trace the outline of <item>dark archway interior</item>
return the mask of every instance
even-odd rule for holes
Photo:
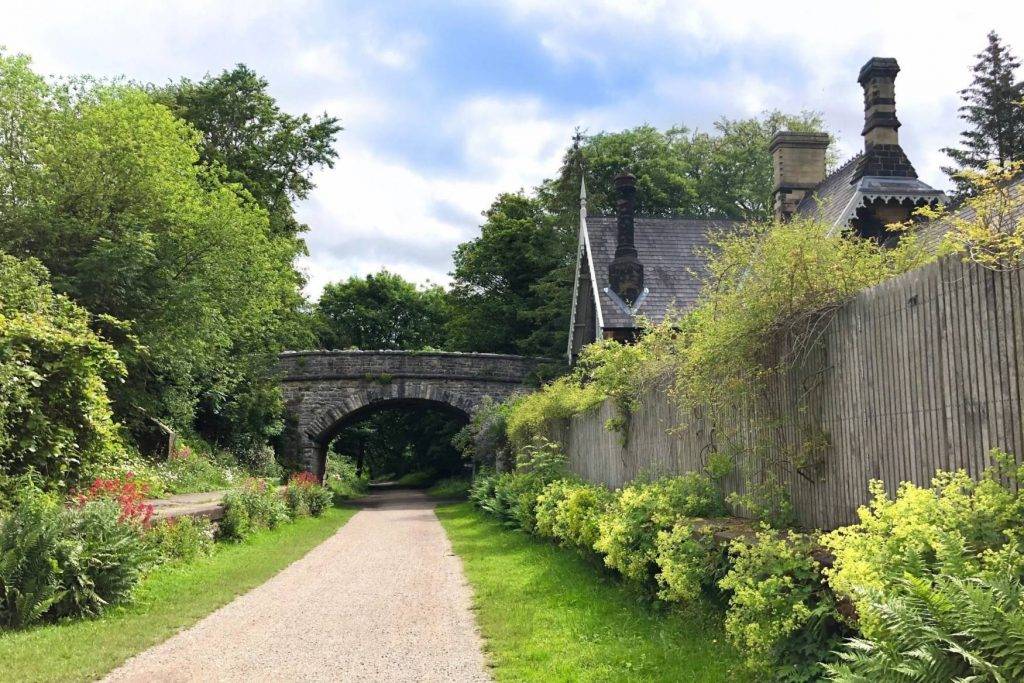
[[[366,473],[373,479],[396,479],[414,472],[424,472],[437,479],[464,473],[465,464],[460,454],[452,443],[453,436],[469,422],[469,416],[462,410],[446,403],[421,399],[391,399],[372,403],[347,414],[326,433],[322,441],[324,458],[344,457],[351,459],[361,473]]]

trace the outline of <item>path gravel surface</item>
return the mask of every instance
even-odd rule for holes
[[[422,493],[404,490],[382,490],[363,500],[364,508],[327,541],[259,587],[242,596],[161,644],[134,657],[107,677],[111,681],[490,681],[471,609],[471,593],[441,525],[433,511],[434,503]]]

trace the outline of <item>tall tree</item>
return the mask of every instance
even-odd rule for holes
[[[485,213],[480,236],[458,246],[454,255],[452,298],[452,316],[449,323],[449,336],[454,349],[506,353],[548,354],[557,341],[545,338],[547,320],[539,320],[532,314],[547,304],[538,285],[554,271],[563,272],[571,258],[574,236],[567,224],[545,211],[540,199],[520,192],[500,195]],[[555,305],[567,304],[560,297]],[[552,330],[557,336],[561,330]]]
[[[241,183],[269,213],[271,228],[275,234],[296,235],[306,229],[294,217],[294,202],[306,198],[314,186],[311,174],[319,167],[332,167],[337,155],[334,145],[337,135],[342,129],[337,119],[324,114],[314,118],[307,114],[293,115],[283,112],[269,92],[268,81],[243,64],[239,64],[234,68],[196,82],[186,79],[152,91],[153,97],[202,133],[201,155],[204,162],[224,168],[227,181]]]
[[[362,278],[354,276],[345,281],[326,285],[316,309],[321,347],[342,349],[352,347],[364,349],[421,349],[427,347],[443,347],[445,339],[445,324],[448,313],[447,293],[437,285],[420,288],[396,274],[384,270]]]
[[[990,163],[1004,164],[1024,159],[1024,83],[1017,83],[1015,73],[1021,64],[993,30],[988,35],[988,43],[985,49],[976,55],[977,61],[972,68],[973,78],[971,85],[959,92],[963,103],[959,109],[961,118],[968,126],[960,135],[961,147],[950,147],[943,150],[957,165],[943,168],[957,184],[960,194],[969,193],[969,183],[956,177],[962,169],[984,169]]]
[[[277,352],[295,330],[295,314],[301,302],[300,281],[292,265],[295,252],[293,237],[272,232],[267,213],[243,189],[222,182],[223,169],[200,160],[200,133],[137,88],[82,82],[53,87],[32,72],[26,58],[0,56],[0,110],[6,112],[0,127],[0,241],[15,255],[36,257],[51,271],[53,287],[94,313],[96,324],[115,344],[128,369],[127,382],[110,387],[119,418],[133,423],[145,414],[165,418],[180,429],[191,428],[202,405],[214,414],[215,437],[231,440],[252,428],[259,439],[272,429],[281,404],[276,389],[264,377]]]
[[[580,183],[585,175],[588,194],[588,210],[595,215],[614,212],[613,177],[626,168],[637,176],[637,212],[649,216],[762,219],[771,215],[772,166],[768,146],[773,135],[780,130],[819,131],[823,125],[819,115],[805,112],[794,116],[770,111],[759,118],[717,121],[714,133],[692,132],[680,126],[661,131],[649,124],[618,132],[581,136],[566,150],[559,173],[529,193],[502,194],[485,214],[480,236],[458,247],[454,256],[452,338],[457,349],[520,353],[557,357],[565,353],[577,235]]]

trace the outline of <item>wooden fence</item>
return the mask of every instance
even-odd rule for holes
[[[742,491],[746,481],[761,481],[772,474],[789,493],[797,518],[806,527],[829,529],[855,521],[855,509],[867,500],[867,483],[882,478],[891,492],[901,480],[926,485],[936,470],[963,468],[976,476],[989,464],[988,453],[992,446],[1023,455],[1022,411],[1024,363],[1024,278],[1020,272],[997,273],[949,257],[864,291],[839,311],[817,346],[793,369],[771,383],[765,395],[750,409],[760,420],[735,419],[742,444],[735,471],[722,482],[727,489]],[[651,387],[629,419],[628,441],[603,426],[618,413],[610,402],[553,428],[551,435],[566,446],[572,469],[586,479],[617,487],[644,473],[653,476],[699,470],[724,439],[698,411],[681,412],[663,387]],[[806,442],[809,433],[824,434],[823,448],[799,471],[784,456]],[[764,427],[766,414],[784,418],[770,428]],[[758,443],[762,458],[748,455]]]

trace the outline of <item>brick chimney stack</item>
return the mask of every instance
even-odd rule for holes
[[[801,200],[824,180],[826,168],[826,151],[829,144],[829,136],[825,133],[812,133],[781,131],[772,138],[769,149],[772,156],[774,179],[773,197],[774,201],[774,214],[777,220],[785,220],[792,216]]]
[[[895,58],[872,57],[860,70],[858,80],[864,91],[865,124],[862,133],[864,140],[864,154],[854,174],[854,180],[867,176],[917,178],[916,172],[899,144],[898,130],[901,125],[896,115],[895,96],[895,80],[900,68]]]
[[[617,241],[614,261],[609,264],[609,281],[611,288],[622,300],[631,305],[637,300],[644,288],[644,278],[643,265],[639,262],[634,240],[634,221],[636,186],[634,176],[626,172],[621,172],[614,181],[618,197],[616,204],[617,226]]]
[[[900,70],[897,61],[893,58],[872,57],[860,70],[858,80],[864,91],[865,124],[862,133],[866,145],[898,145],[898,129],[901,125],[896,116],[895,107],[895,79]]]

